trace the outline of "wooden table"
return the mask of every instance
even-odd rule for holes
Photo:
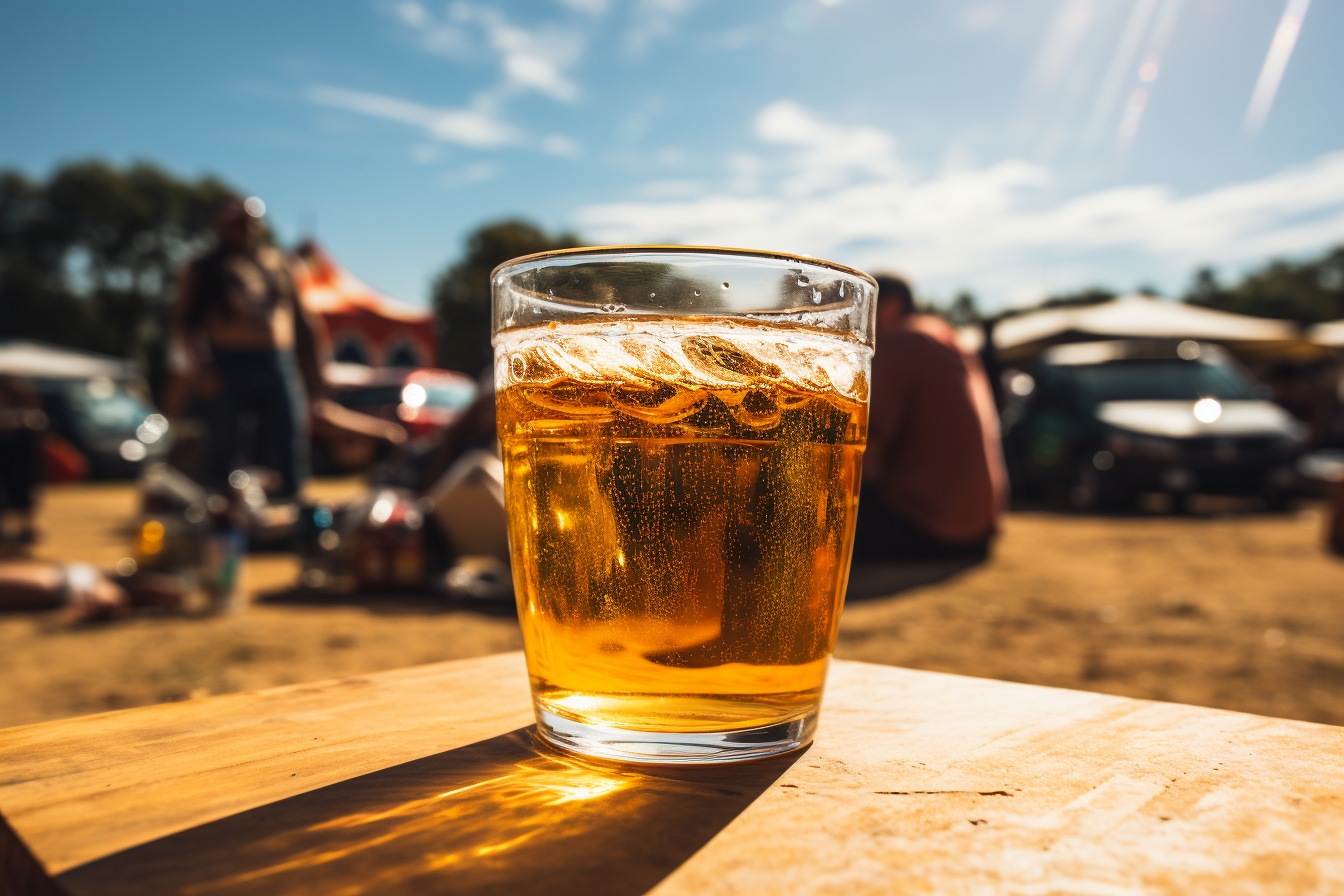
[[[714,894],[718,893],[937,894],[1344,893],[1344,729],[1227,712],[848,662],[834,664],[817,741],[810,749],[779,759],[726,767],[664,770],[581,761],[535,743],[522,656],[504,655],[0,730],[0,892],[49,894],[346,894],[455,893]]]

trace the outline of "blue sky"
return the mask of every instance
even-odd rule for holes
[[[1273,256],[1309,253],[1344,241],[1344,4],[1321,0],[977,0],[907,3],[884,0],[553,0],[545,2],[124,3],[6,3],[0,64],[0,163],[40,176],[69,158],[153,159],[182,174],[214,172],[264,199],[282,238],[312,230],[356,273],[393,296],[426,302],[433,275],[459,253],[463,236],[481,222],[515,214],[601,242],[676,241],[790,250],[878,270],[905,270],[923,293],[943,301],[964,287],[991,309],[1090,284],[1182,291],[1195,265],[1211,262],[1228,275]],[[1265,79],[1249,124],[1248,111],[1277,32],[1279,80]]]

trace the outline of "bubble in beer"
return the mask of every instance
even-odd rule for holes
[[[626,307],[622,304],[608,303],[601,307],[601,311],[608,313],[622,313],[626,311]]]
[[[821,304],[822,298],[820,290],[814,287],[812,290],[812,300],[814,304]]]

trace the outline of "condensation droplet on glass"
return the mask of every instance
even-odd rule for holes
[[[609,303],[602,306],[601,311],[609,313],[621,313],[626,311],[626,306],[619,304]]]
[[[526,359],[521,355],[514,355],[510,361],[510,368],[513,375],[516,380],[523,380],[525,376],[527,367]]]
[[[722,283],[722,287],[726,289],[730,288],[729,282],[725,281]]]
[[[557,327],[557,322],[553,320],[548,322],[547,326],[549,330],[555,330]]]
[[[698,290],[694,290],[693,292],[696,297],[700,296],[700,291]]]
[[[822,300],[822,296],[820,290],[814,287],[812,290],[812,300],[814,304],[820,304]]]
[[[797,276],[797,285],[800,287],[804,287],[808,285],[810,281],[806,275],[799,272]]]
[[[652,298],[656,297],[656,293],[652,292],[649,295],[650,298]]]
[[[838,288],[838,293],[839,297],[843,299],[845,295],[845,285],[843,281],[840,281]]]

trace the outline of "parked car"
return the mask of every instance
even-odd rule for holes
[[[461,373],[437,368],[376,368],[351,363],[331,363],[324,372],[335,401],[347,408],[396,422],[406,429],[411,438],[430,435],[451,423],[472,403],[478,387],[473,379]],[[362,469],[379,459],[379,449],[372,440],[349,436],[315,441],[315,467],[322,471],[345,471]]]
[[[459,372],[433,368],[370,368],[362,382],[348,382],[355,377],[348,374],[346,383],[336,383],[335,400],[347,408],[401,423],[414,436],[430,434],[452,422],[474,399],[477,390],[476,381]]]
[[[129,478],[137,475],[144,464],[161,459],[169,449],[170,427],[167,419],[153,407],[142,382],[98,376],[90,379],[41,377],[34,380],[53,429],[74,444],[88,459],[92,476],[103,478]]]
[[[0,340],[0,373],[29,380],[39,394],[48,423],[47,433],[60,436],[67,452],[71,444],[88,464],[88,473],[105,478],[136,476],[142,465],[166,455],[172,434],[167,420],[153,407],[145,380],[133,363],[125,359],[29,340]],[[69,469],[84,468],[82,463],[74,463]]]
[[[1228,353],[1216,345],[1193,342],[1118,340],[1060,345],[1042,355],[1033,375],[1014,370],[1006,375],[1009,395],[1018,399],[1005,410],[1005,444],[1017,494],[1055,494],[1082,508],[1132,501],[1140,492],[1167,492],[1182,500],[1190,494],[1258,495],[1273,507],[1291,498],[1297,478],[1293,465],[1305,446],[1308,428],[1266,397]]]

